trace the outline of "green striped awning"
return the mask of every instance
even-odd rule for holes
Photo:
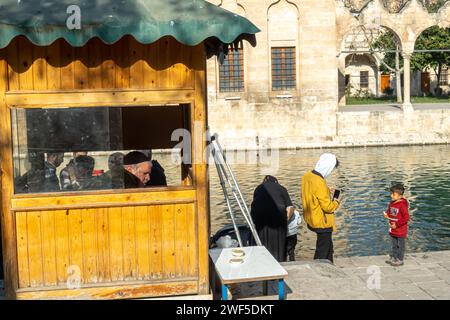
[[[247,19],[202,0],[1,0],[0,5],[0,48],[6,47],[14,37],[21,35],[26,37],[33,43],[40,46],[46,46],[58,39],[62,38],[75,47],[81,47],[92,38],[97,37],[107,44],[113,44],[125,35],[130,35],[143,44],[150,44],[165,36],[172,36],[180,42],[187,45],[196,45],[202,42],[206,42],[208,50],[219,52],[226,49],[228,45],[244,39],[255,45],[255,33],[259,32],[258,28]]]

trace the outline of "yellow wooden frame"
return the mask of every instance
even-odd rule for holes
[[[126,298],[163,295],[194,294],[209,294],[208,250],[209,242],[209,188],[207,165],[203,158],[206,148],[207,104],[206,92],[206,56],[202,44],[186,49],[192,57],[190,61],[192,85],[170,88],[166,71],[150,70],[147,65],[136,64],[128,68],[142,68],[142,74],[161,74],[164,88],[136,89],[128,88],[124,81],[123,88],[108,88],[90,89],[86,87],[70,90],[61,89],[67,80],[67,76],[80,71],[85,72],[87,67],[74,60],[71,65],[57,67],[46,63],[45,59],[40,58],[31,61],[33,68],[47,66],[46,76],[57,90],[42,90],[39,83],[31,90],[10,90],[11,85],[16,86],[23,81],[35,82],[40,80],[27,70],[11,70],[11,64],[20,67],[22,59],[32,59],[31,50],[44,51],[50,48],[41,49],[21,40],[15,41],[5,50],[0,50],[0,74],[3,80],[0,81],[0,132],[3,142],[0,146],[1,162],[2,225],[5,265],[5,284],[7,296],[11,298]],[[176,104],[189,104],[191,108],[191,125],[193,165],[193,185],[188,187],[152,188],[144,191],[138,190],[97,191],[93,192],[20,195],[13,194],[13,173],[11,115],[10,108],[38,108],[122,106],[170,106]],[[58,287],[48,287],[18,288],[19,283],[17,250],[16,215],[57,209],[65,211],[98,208],[158,205],[165,204],[192,204],[194,208],[194,225],[196,244],[196,271],[198,276],[194,278],[176,278],[171,280],[143,281],[138,283],[126,282],[120,283],[114,282],[85,286],[79,289],[71,290]],[[132,50],[144,55],[151,47],[139,46],[131,39]],[[107,80],[110,75],[107,60],[103,60],[101,78]],[[163,39],[151,48],[157,50],[172,40]],[[52,60],[59,52],[60,44],[52,45]],[[25,46],[17,58],[14,53],[19,44]],[[55,82],[51,77],[61,71],[61,79]],[[126,48],[126,44],[119,44],[114,54],[118,54],[121,48]],[[95,66],[88,70],[95,74],[99,68]],[[61,60],[66,57],[61,44]],[[81,51],[68,48],[64,45],[64,50]],[[89,49],[96,48],[94,43]],[[183,72],[183,68],[175,67]],[[116,75],[120,75],[120,69]]]

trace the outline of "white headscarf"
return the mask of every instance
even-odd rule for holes
[[[321,156],[315,167],[315,171],[319,173],[325,178],[330,175],[333,170],[336,166],[337,160],[335,154],[325,153],[321,155]]]

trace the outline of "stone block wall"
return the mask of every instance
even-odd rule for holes
[[[345,21],[339,16],[341,1],[326,0],[210,0],[210,2],[246,17],[262,30],[257,35],[258,45],[254,48],[244,43],[244,69],[245,89],[241,92],[220,92],[218,80],[219,65],[215,58],[208,60],[208,85],[209,123],[211,132],[219,134],[222,145],[229,149],[292,148],[324,147],[354,145],[429,143],[449,143],[449,110],[416,111],[407,115],[400,111],[378,113],[374,112],[338,112],[339,86],[339,54],[342,43],[342,30],[347,30]],[[296,89],[273,92],[271,80],[271,48],[278,46],[294,46],[296,50]]]

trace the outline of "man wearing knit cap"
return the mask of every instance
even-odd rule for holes
[[[333,170],[338,167],[339,163],[335,155],[328,153],[324,153],[320,158],[316,165],[315,169],[306,173],[302,179],[302,200],[304,220],[307,224],[309,229],[317,234],[316,249],[314,259],[323,259],[328,260],[333,263],[333,251],[332,232],[336,230],[334,213],[339,208],[340,204],[339,199],[335,199],[331,193],[330,189],[327,185],[325,178],[330,175]]]
[[[132,175],[138,179],[136,188],[145,187],[146,183],[150,180],[150,176],[152,167],[151,161],[142,152],[134,151],[129,153],[124,157],[123,164],[125,170]],[[126,188],[130,187],[126,180],[125,182]]]

